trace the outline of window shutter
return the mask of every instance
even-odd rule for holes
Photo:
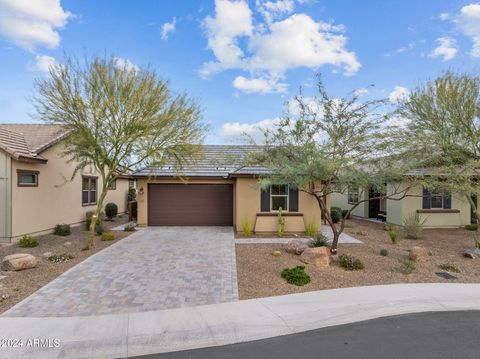
[[[423,203],[422,208],[425,209],[429,209],[431,208],[430,203],[430,193],[427,188],[423,188]]]
[[[261,190],[261,212],[270,212],[270,187]]]
[[[289,212],[298,212],[299,208],[298,200],[299,201],[298,189],[290,186],[289,189]]]
[[[443,204],[443,208],[446,209],[451,209],[451,192],[449,191],[445,191],[444,195]]]

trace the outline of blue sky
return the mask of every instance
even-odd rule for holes
[[[210,126],[207,143],[232,143],[244,132],[255,135],[258,127],[270,126],[282,112],[283,106],[303,85],[307,97],[314,94],[314,73],[321,72],[327,89],[335,96],[341,96],[351,91],[374,85],[364,92],[364,98],[390,98],[393,102],[419,83],[448,69],[478,73],[480,58],[480,3],[475,1],[447,0],[369,0],[359,1],[317,0],[183,1],[151,0],[120,1],[66,0],[0,0],[0,122],[34,122],[30,115],[34,112],[29,102],[33,92],[33,80],[45,75],[50,63],[61,63],[64,53],[84,56],[111,54],[136,66],[151,66],[165,79],[169,80],[174,91],[185,91],[200,102],[205,120]]]

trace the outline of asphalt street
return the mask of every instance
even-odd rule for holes
[[[143,359],[248,359],[326,358],[331,359],[344,358],[367,359],[406,359],[410,358],[421,359],[480,359],[480,311],[459,311],[457,312],[433,312],[413,314],[382,318],[310,331],[297,334],[250,342],[224,346],[137,357]]]

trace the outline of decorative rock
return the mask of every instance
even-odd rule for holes
[[[287,243],[284,248],[287,253],[298,254],[296,255],[301,255],[308,246],[307,245],[307,244],[300,240],[292,240]]]
[[[313,248],[306,248],[302,254],[300,260],[305,263],[314,265],[316,267],[324,268],[330,266],[330,258],[329,249],[326,247],[317,247]]]
[[[15,254],[9,255],[3,258],[2,263],[2,269],[8,271],[17,271],[36,267],[37,263],[37,259],[32,255],[23,253],[18,253],[20,254]]]
[[[426,259],[429,255],[428,251],[426,248],[418,246],[414,246],[410,251],[409,258],[414,261],[418,261]]]
[[[52,252],[46,252],[42,254],[43,257],[48,259],[50,257],[55,253]]]
[[[480,258],[480,249],[476,248],[468,248],[468,249],[464,251],[463,255],[468,258],[474,259],[476,258]]]
[[[72,243],[68,241],[63,244],[65,247],[71,247]]]
[[[281,255],[281,252],[277,250],[276,249],[273,253],[273,256],[278,257],[282,256]]]

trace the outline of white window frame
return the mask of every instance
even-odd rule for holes
[[[286,185],[271,185],[270,188],[270,206],[271,212],[279,212],[279,210],[274,210],[273,207],[273,197],[286,197],[286,208],[283,208],[282,206],[282,212],[288,212],[289,206],[289,197],[290,189],[288,184]],[[272,187],[274,186],[286,186],[286,194],[284,195],[272,194]]]

